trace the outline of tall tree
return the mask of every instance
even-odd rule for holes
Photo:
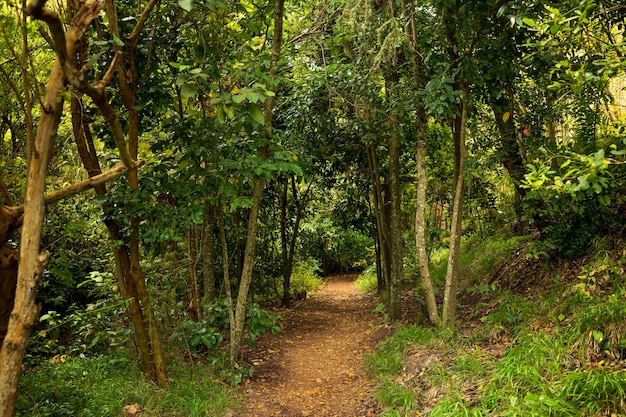
[[[68,31],[64,31],[58,14],[45,6],[45,1],[31,3],[26,10],[29,15],[47,23],[54,40],[56,59],[47,87],[36,135],[32,148],[32,154],[28,161],[28,176],[24,206],[11,211],[13,218],[18,218],[23,212],[19,265],[14,304],[8,325],[7,332],[0,351],[1,364],[0,369],[0,415],[9,417],[14,415],[17,395],[17,385],[23,357],[30,333],[38,321],[40,307],[36,302],[36,290],[50,255],[47,251],[40,251],[41,234],[46,201],[53,202],[102,182],[93,180],[59,192],[46,198],[45,189],[48,164],[52,155],[53,146],[63,110],[63,102],[61,96],[67,80],[76,81],[75,77],[82,75],[70,58],[74,54],[77,42],[83,35],[90,23],[96,18],[102,6],[96,2],[86,3],[78,10]],[[127,164],[116,171],[116,175],[135,168],[134,162],[128,158],[122,157]],[[104,78],[100,84],[103,88],[109,81]],[[14,219],[9,225],[18,223]],[[123,156],[125,149],[119,149]],[[111,178],[109,174],[105,180]]]
[[[244,256],[234,317],[234,323],[231,323],[231,333],[230,356],[231,363],[235,364],[240,351],[246,317],[246,310],[249,290],[253,275],[254,257],[258,227],[258,219],[265,182],[265,178],[258,178],[254,186],[249,214]],[[275,92],[279,71],[279,62],[281,55],[283,32],[284,0],[276,0],[274,7],[274,26],[269,74],[269,78]],[[266,98],[264,121],[266,125],[266,144],[259,149],[261,156],[266,160],[270,141],[275,100],[275,94]]]
[[[417,181],[415,227],[415,237],[422,284],[430,322],[434,325],[439,325],[440,318],[430,271],[428,252],[426,245],[426,212],[428,177],[426,168],[427,134],[428,121],[424,99],[416,94],[415,116],[416,128],[415,140],[416,144],[416,167]],[[416,11],[416,1],[405,1],[403,3],[403,15],[405,34],[412,65],[413,79],[413,86],[416,92],[425,88],[423,54],[419,42],[415,15]]]

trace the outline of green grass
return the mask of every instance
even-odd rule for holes
[[[556,269],[553,280],[543,280],[544,287],[520,294],[489,285],[489,304],[481,307],[482,320],[466,329],[460,320],[455,331],[411,326],[398,328],[394,336],[381,343],[377,351],[365,359],[368,368],[378,381],[377,399],[385,408],[385,416],[427,415],[431,417],[454,416],[551,417],[567,417],[626,416],[626,297],[619,276],[613,273],[614,279],[602,281],[598,278],[590,284],[592,276],[589,269],[583,269],[583,275],[563,275],[563,269]],[[503,264],[496,258],[515,251],[513,239],[505,242],[488,242],[472,251],[474,259],[466,255],[462,260],[462,270],[492,275],[495,268]],[[603,262],[609,266],[602,270],[623,270],[626,260],[622,258]],[[445,262],[446,254],[436,253],[433,257],[434,263]]]
[[[359,276],[355,282],[355,285],[362,291],[368,293],[376,291],[378,287],[378,281],[375,268],[375,264],[374,266],[369,267],[361,274]]]
[[[505,239],[492,239],[486,240],[477,236],[463,239],[461,245],[460,268],[459,278],[461,282],[466,282],[472,284],[479,282],[481,278],[491,277],[498,269],[501,265],[511,259],[514,250],[519,247],[524,242],[531,238],[528,236],[521,236],[509,237]],[[445,280],[449,250],[444,247],[432,254],[430,258],[431,270],[431,278],[434,283],[443,284]]]
[[[48,362],[24,373],[20,381],[17,416],[68,417],[108,417],[121,415],[125,405],[136,405],[145,415],[156,416],[181,416],[192,417],[224,415],[228,410],[236,409],[241,403],[236,391],[213,379],[210,365],[191,365],[177,366],[173,364],[169,368],[170,387],[162,389],[147,381],[135,364],[125,356],[112,353],[97,357],[69,357],[55,363]]]

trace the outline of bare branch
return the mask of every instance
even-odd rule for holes
[[[148,19],[150,14],[156,5],[160,0],[149,0],[140,17],[136,25],[131,33],[128,37],[127,40],[132,47],[131,50],[137,45],[139,38],[140,34],[144,27],[146,22]]]
[[[124,164],[120,163],[108,171],[71,185],[62,189],[54,191],[44,196],[44,200],[45,204],[51,204],[77,194],[81,193],[125,174],[129,170]],[[24,214],[24,205],[17,206],[2,206],[5,212],[5,216],[12,219],[16,219]]]
[[[71,185],[65,188],[53,192],[46,195],[44,200],[46,204],[50,204],[85,191],[123,175],[130,170],[122,162],[108,171]]]
[[[104,75],[102,79],[98,84],[96,88],[101,91],[104,91],[104,89],[110,82],[120,59],[122,59],[123,55],[121,51],[118,51],[114,56],[109,67],[107,71]]]

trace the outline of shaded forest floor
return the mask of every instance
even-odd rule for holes
[[[283,319],[283,331],[277,335],[268,335],[259,339],[256,347],[247,355],[255,367],[255,374],[242,388],[245,397],[244,408],[239,417],[258,417],[281,416],[294,417],[307,416],[326,417],[377,416],[380,411],[372,398],[373,382],[366,374],[363,368],[363,356],[374,349],[376,345],[387,333],[385,328],[376,326],[377,319],[372,311],[376,303],[375,297],[359,291],[354,284],[357,274],[330,277],[319,291],[290,309],[282,311]]]

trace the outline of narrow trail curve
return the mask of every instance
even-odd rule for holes
[[[260,338],[257,346],[248,354],[255,366],[254,378],[242,387],[245,396],[244,409],[238,417],[267,417],[274,416],[297,417],[304,416],[327,417],[365,417],[378,415],[379,411],[371,397],[372,383],[363,369],[363,355],[372,350],[385,333],[384,328],[375,329],[376,316],[371,312],[376,302],[374,297],[361,292],[353,285],[357,275],[342,275],[329,278],[318,292],[289,310],[283,311],[283,331],[277,335]]]

